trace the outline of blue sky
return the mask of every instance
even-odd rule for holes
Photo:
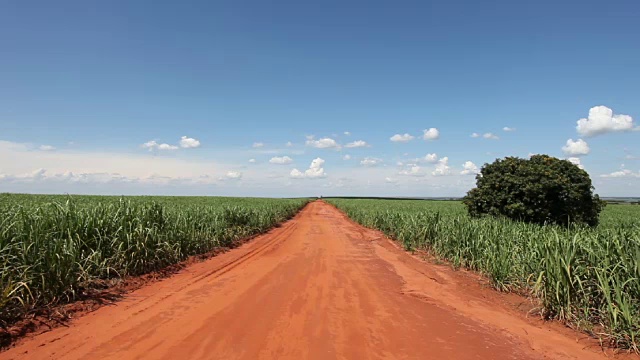
[[[591,175],[598,192],[605,196],[640,196],[640,89],[639,2],[625,1],[539,2],[414,1],[400,2],[345,1],[305,2],[194,1],[165,4],[149,1],[73,1],[4,3],[0,16],[0,191],[124,194],[179,194],[289,196],[325,194],[370,195],[459,196],[473,186],[475,170],[498,157],[543,153],[579,162]],[[577,120],[587,119],[579,130]]]

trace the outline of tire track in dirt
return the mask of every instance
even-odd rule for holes
[[[576,332],[528,319],[505,301],[506,295],[497,293],[481,285],[476,276],[465,272],[455,272],[444,266],[429,264],[410,255],[379,233],[355,224],[333,207],[322,202],[313,202],[293,219],[238,248],[187,268],[168,279],[151,284],[129,294],[121,301],[76,319],[67,327],[23,339],[14,347],[0,354],[0,359],[361,359],[545,359],[597,359],[606,357],[595,342]]]

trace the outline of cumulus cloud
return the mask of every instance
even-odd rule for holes
[[[328,149],[333,148],[337,149],[341,147],[340,146],[334,139],[328,138],[323,138],[316,140],[311,136],[312,137],[307,137],[306,145],[311,147],[323,149]]]
[[[269,160],[269,163],[273,164],[284,165],[289,164],[293,162],[293,159],[287,156],[284,156],[280,157],[274,157]]]
[[[242,178],[242,172],[236,171],[227,171],[227,173],[225,175],[227,179],[236,180],[238,180]]]
[[[5,175],[14,177],[23,174],[31,173],[35,169],[47,169],[47,179],[54,177],[59,179],[63,178],[62,174],[74,174],[73,179],[78,179],[102,181],[107,178],[113,180],[114,176],[129,179],[142,183],[147,181],[154,174],[176,180],[183,179],[193,179],[216,171],[218,164],[210,160],[189,160],[160,156],[150,156],[146,154],[134,153],[94,152],[61,149],[54,151],[34,151],[30,145],[10,142],[0,140],[0,172]],[[146,148],[153,150],[164,149],[156,141],[149,141]],[[113,176],[109,175],[95,175],[98,174],[114,174]]]
[[[190,138],[186,136],[182,136],[179,142],[179,146],[169,144],[165,143],[159,143],[155,140],[151,140],[141,145],[141,147],[150,150],[148,151],[163,150],[177,150],[181,147],[182,148],[196,148],[200,146],[200,141],[193,138]]]
[[[572,139],[568,139],[565,146],[562,147],[562,150],[566,155],[574,157],[577,156],[581,156],[589,154],[590,149],[587,143],[583,139],[579,139],[575,141]]]
[[[73,172],[67,171],[59,173],[55,173],[44,168],[40,168],[24,174],[13,175],[7,174],[0,174],[0,181],[12,183],[24,183],[31,184],[37,182],[55,182],[78,183],[86,183],[90,182],[99,183],[109,183],[117,180],[125,182],[136,181],[140,179],[131,179],[116,173],[93,173],[89,174],[85,173],[75,174]]]
[[[413,165],[406,169],[401,170],[398,174],[400,175],[421,177],[426,175],[422,170],[421,166]]]
[[[166,144],[167,143],[165,143],[157,145],[157,149],[160,150],[177,150],[178,148],[178,146]]]
[[[621,169],[621,170],[607,174],[600,175],[601,177],[608,178],[633,177],[636,178],[640,178],[640,172],[636,173],[628,169]]]
[[[142,148],[145,148],[149,150],[150,151],[154,150],[158,145],[158,144],[155,140],[151,140],[151,141],[146,142],[141,145]]]
[[[516,128],[510,127],[503,127],[503,131],[508,132],[512,132],[516,131]]]
[[[54,146],[48,145],[41,145],[39,148],[39,150],[44,151],[52,151],[56,149]]]
[[[463,170],[459,173],[462,175],[473,175],[479,173],[479,169],[474,163],[470,161],[466,161],[463,165]]]
[[[492,133],[486,133],[482,134],[476,133],[475,132],[471,134],[470,137],[475,138],[479,138],[481,137],[485,139],[494,140],[498,140],[499,138],[498,136]]]
[[[613,114],[613,110],[605,106],[595,106],[590,109],[588,117],[584,118],[578,120],[576,128],[579,134],[585,136],[594,136],[612,132],[621,132],[630,131],[638,128],[635,127],[632,117],[628,115],[617,114]]]
[[[406,133],[402,135],[401,134],[397,134],[393,135],[390,139],[390,141],[395,142],[406,143],[414,139],[415,137],[407,133]]]
[[[351,158],[352,157],[348,154],[346,154],[342,157],[344,161],[345,160],[350,160]]]
[[[439,138],[440,134],[438,129],[436,128],[431,128],[423,130],[423,139],[426,140],[435,140]]]
[[[256,163],[256,159],[252,158],[251,160],[250,158],[248,162],[251,163]]]
[[[360,161],[361,166],[362,165],[371,167],[372,166],[376,166],[382,163],[383,161],[382,159],[370,157],[367,157]]]
[[[429,163],[436,163],[438,160],[438,155],[435,153],[431,153],[424,156],[423,160]]]
[[[252,145],[253,148],[260,148],[264,147],[264,143],[260,142],[254,142]]]
[[[179,143],[181,148],[196,148],[200,146],[200,141],[197,140],[193,138],[190,138],[186,136],[182,136],[180,141]]]
[[[23,189],[29,189],[32,191],[40,192],[44,189],[59,189],[63,191],[69,191],[69,189],[93,189],[99,193],[111,192],[108,190],[112,188],[127,189],[138,189],[144,191],[144,189],[158,189],[160,188],[148,185],[167,186],[182,186],[205,185],[215,184],[216,180],[212,177],[206,174],[191,178],[164,176],[156,174],[152,174],[142,177],[133,177],[111,172],[94,172],[96,173],[73,172],[69,171],[59,172],[52,171],[42,168],[33,171],[25,174],[17,175],[0,174],[0,181],[10,185],[14,188]],[[53,192],[50,190],[43,190],[46,192]],[[119,190],[116,194],[123,194]]]
[[[365,141],[361,140],[356,140],[358,141],[351,142],[345,145],[346,148],[352,148],[367,147],[369,146]]]
[[[345,130],[344,135],[349,136],[352,134],[348,131],[346,131]]]
[[[177,150],[179,146],[176,146],[164,143],[158,143],[154,140],[151,140],[141,145],[142,148],[146,148],[150,151],[159,150]]]
[[[293,169],[290,173],[290,177],[293,178],[304,178],[305,176],[305,174],[297,169]]]
[[[581,169],[584,169],[584,167],[581,163],[581,159],[577,157],[570,157],[565,160],[567,160],[572,163],[576,165]]]
[[[450,173],[450,167],[448,164],[448,157],[442,157],[438,162],[433,172],[432,171],[432,175],[436,176],[440,176],[449,175]]]
[[[293,169],[290,173],[290,177],[297,179],[308,178],[310,179],[326,177],[326,174],[322,166],[323,166],[326,161],[320,158],[317,158],[311,161],[310,167],[303,172],[297,169]]]

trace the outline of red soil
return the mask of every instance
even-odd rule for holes
[[[598,359],[607,357],[595,340],[556,324],[543,322],[515,307],[528,302],[519,296],[502,294],[489,289],[477,275],[423,261],[405,252],[378,232],[366,229],[349,220],[335,208],[322,202],[313,202],[292,220],[236,249],[188,267],[170,278],[149,284],[124,296],[121,300],[71,321],[68,327],[59,327],[45,333],[26,337],[10,349],[0,354],[0,359],[214,359],[397,359],[539,359],[548,358],[571,359]]]

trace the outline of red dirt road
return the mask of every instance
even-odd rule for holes
[[[123,300],[72,321],[70,325],[22,340],[17,346],[0,354],[0,359],[361,359],[593,359],[605,357],[595,343],[582,335],[557,326],[546,326],[535,320],[527,319],[504,300],[508,297],[480,285],[477,277],[465,272],[454,272],[446,266],[426,263],[406,253],[376,232],[354,224],[333,207],[322,202],[313,202],[292,220],[236,249],[192,266],[165,280],[151,284],[129,294]]]

